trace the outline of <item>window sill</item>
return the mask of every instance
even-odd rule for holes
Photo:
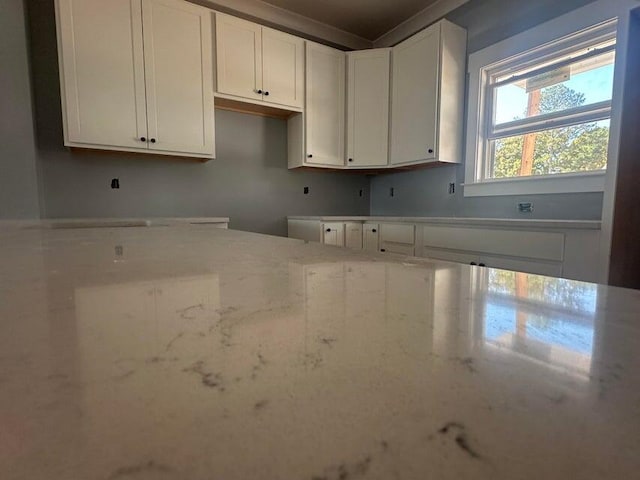
[[[492,180],[462,185],[464,186],[464,197],[504,196],[515,195],[549,194],[603,192],[605,184],[606,172],[597,172],[534,177]]]

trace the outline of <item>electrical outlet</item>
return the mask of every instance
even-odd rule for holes
[[[359,192],[359,197],[363,197],[363,189],[360,189]]]
[[[455,194],[455,183],[449,183],[448,193],[451,195],[451,194]]]
[[[118,189],[120,188],[119,179],[117,178],[115,178],[111,180],[111,188],[114,189]]]
[[[306,195],[310,194],[309,193],[309,187],[304,187],[303,193]]]
[[[394,197],[395,195],[395,191],[394,187],[391,187],[390,190],[390,197]]]
[[[533,211],[533,203],[525,202],[518,204],[518,211],[521,213],[532,213]]]

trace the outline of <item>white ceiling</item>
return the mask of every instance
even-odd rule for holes
[[[350,33],[354,34],[371,41],[375,40],[395,27],[424,9],[440,1],[441,0],[262,0],[262,1]]]

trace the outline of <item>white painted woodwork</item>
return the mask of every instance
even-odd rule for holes
[[[376,167],[388,165],[389,129],[390,75],[390,49],[377,49],[357,52],[347,52],[347,167]]]
[[[461,163],[466,51],[466,31],[444,20],[411,37],[393,48],[392,53],[392,99],[390,165],[407,165],[432,162]]]
[[[307,220],[294,220],[290,219],[288,222],[288,237],[307,241],[318,242],[322,242],[322,235],[317,221]]]
[[[431,248],[443,248],[453,250],[477,252],[487,254],[555,261],[562,261],[564,257],[564,245],[565,237],[563,233],[551,232],[534,232],[530,231],[456,227],[428,225],[423,227],[423,246]]]
[[[380,240],[380,251],[386,253],[393,253],[403,255],[413,256],[415,253],[415,249],[414,245],[410,245],[406,244]]]
[[[211,16],[208,10],[180,0],[142,0],[144,33],[148,131],[150,149],[180,153],[198,153],[214,156],[213,82]]]
[[[345,246],[344,223],[326,223],[322,225],[322,236],[324,244],[329,245],[343,247]]]
[[[179,0],[115,0],[107,2],[95,0],[56,0],[56,7],[65,146],[152,153],[212,158],[215,150],[211,16],[210,10]]]
[[[415,245],[415,226],[412,224],[380,224],[380,242],[391,242],[411,245]]]
[[[147,136],[147,125],[145,99],[141,0],[57,0],[58,40],[65,140],[65,146],[110,146],[146,150],[148,144],[139,139]]]
[[[371,224],[367,223],[363,225],[363,250],[370,252],[379,252],[379,228],[378,224]]]
[[[363,246],[363,227],[362,223],[344,223],[345,233],[345,247],[357,250],[362,250]]]
[[[263,88],[265,92],[263,99],[267,102],[290,107],[303,108],[304,104],[304,40],[300,38],[268,28],[262,26],[262,64]]]
[[[217,71],[217,92],[249,98],[262,99],[262,82],[262,27],[258,24],[220,13],[216,13],[216,49]]]
[[[478,263],[489,268],[494,268],[547,276],[560,277],[563,275],[563,264],[560,262],[552,262],[534,261],[496,256],[491,256],[483,255],[478,258]]]
[[[332,48],[311,42],[306,42],[306,107],[305,111],[306,129],[306,154],[305,163],[310,165],[331,166],[344,166],[345,83],[345,53]]]

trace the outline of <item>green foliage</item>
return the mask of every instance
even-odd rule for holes
[[[550,174],[600,170],[606,168],[609,133],[609,128],[595,123],[590,123],[540,132],[536,134],[532,175],[546,175]],[[505,178],[518,176],[522,159],[524,136],[516,136],[495,141],[495,158],[493,168],[493,178]],[[557,85],[541,91],[540,114],[555,112],[584,105],[585,95],[562,85]]]

